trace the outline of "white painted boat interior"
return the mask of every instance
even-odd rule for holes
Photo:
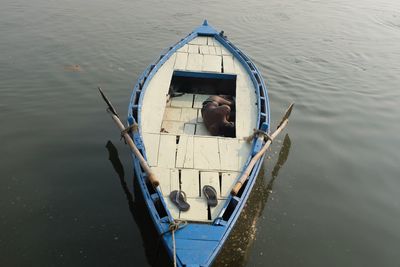
[[[256,95],[254,86],[241,63],[213,37],[197,37],[174,53],[160,68],[149,83],[144,94],[141,110],[141,131],[146,151],[148,162],[160,182],[160,189],[171,214],[176,219],[194,221],[210,222],[216,218],[224,205],[232,187],[249,156],[251,146],[242,139],[250,135],[256,127],[257,114]],[[203,123],[201,112],[202,103],[210,95],[194,94],[185,94],[181,96],[170,98],[168,94],[174,70],[235,74],[236,78],[236,138],[229,138],[210,135]],[[168,197],[172,190],[183,190],[191,207],[187,212],[180,212]],[[202,191],[203,185],[211,185],[217,190],[218,206],[210,208]]]

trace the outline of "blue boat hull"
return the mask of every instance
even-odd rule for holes
[[[210,266],[214,261],[235,224],[252,190],[264,158],[263,156],[256,164],[249,177],[237,196],[230,196],[226,202],[223,214],[211,223],[191,223],[175,232],[176,256],[177,266]],[[269,101],[267,93],[267,87],[262,77],[254,63],[241,51],[222,35],[210,26],[206,22],[179,42],[171,47],[143,72],[134,87],[130,102],[128,113],[128,124],[140,123],[141,116],[140,112],[141,100],[147,84],[166,60],[180,48],[198,36],[211,36],[216,39],[243,64],[256,89],[258,113],[257,124],[258,128],[268,132],[270,123]],[[148,210],[155,227],[162,240],[167,251],[172,259],[174,255],[172,236],[168,226],[174,221],[159,190],[151,185],[148,180],[146,174],[142,169],[137,158],[132,153],[132,158],[135,174]],[[139,131],[134,133],[132,137],[140,152],[146,157],[145,148]],[[252,147],[252,155],[258,152],[262,145],[261,141],[254,140]]]

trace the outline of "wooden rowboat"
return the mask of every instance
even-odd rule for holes
[[[224,36],[223,32],[219,33],[205,21],[202,25],[176,44],[172,46],[144,71],[134,87],[129,107],[128,118],[128,125],[138,125],[138,129],[131,134],[133,141],[146,163],[141,162],[137,155],[132,154],[135,173],[151,218],[171,258],[177,266],[209,266],[213,262],[239,217],[254,184],[265,154],[259,156],[251,168],[247,168],[252,158],[261,150],[265,142],[264,136],[251,138],[251,142],[246,142],[245,138],[253,135],[253,130],[258,129],[265,133],[270,133],[270,117],[267,87],[261,75],[253,62]],[[202,102],[211,95],[232,95],[236,100],[235,137],[211,136],[204,125],[201,114]],[[173,190],[183,190],[191,207],[188,211],[180,211],[172,202],[169,196]],[[215,207],[208,206],[202,189],[205,184],[216,188],[218,203]],[[231,191],[246,169],[249,176],[240,183],[233,195]]]

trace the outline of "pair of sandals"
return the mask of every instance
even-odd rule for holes
[[[169,196],[171,201],[177,206],[180,211],[185,211],[189,210],[190,206],[187,202],[186,200],[186,196],[185,192],[179,190],[175,190],[171,192]],[[207,200],[207,204],[211,207],[213,207],[217,206],[218,202],[217,197],[217,192],[212,186],[206,185],[203,187],[203,193]]]

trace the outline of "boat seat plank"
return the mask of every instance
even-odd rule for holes
[[[194,135],[195,133],[196,124],[194,123],[185,123],[184,125],[184,129],[183,133],[187,135]]]
[[[199,122],[196,125],[196,130],[195,135],[205,136],[209,136],[211,135],[208,130],[204,124],[205,123]]]
[[[207,45],[210,46],[214,46],[214,37],[207,37]]]
[[[213,55],[217,55],[217,54],[216,50],[214,46],[209,46],[209,54]]]
[[[204,45],[201,45],[200,47],[199,45],[200,53],[204,55],[209,54],[210,54],[209,47]]]
[[[200,173],[200,185],[201,197],[205,198],[203,191],[203,187],[206,185],[212,186],[217,192],[217,198],[220,198],[220,189],[219,174],[218,172],[214,172],[202,171]]]
[[[163,167],[151,167],[151,171],[154,173],[160,184],[159,185],[161,191],[164,197],[165,196],[169,196],[170,192],[171,192],[170,169]]]
[[[188,57],[188,53],[183,53],[179,52],[177,53],[176,54],[176,58],[174,66],[174,69],[183,70],[187,69],[186,68]]]
[[[176,55],[174,53],[160,68],[154,76],[149,82],[146,88],[146,92],[143,97],[143,101],[139,111],[141,114],[141,118],[140,125],[143,132],[154,133],[158,133],[160,130],[162,120],[164,113],[165,105],[173,71],[173,67],[175,60]]]
[[[239,167],[237,158],[238,158],[239,147],[239,143],[237,139],[233,138],[218,138],[219,148],[219,152],[221,165],[221,169],[224,170],[238,171]]]
[[[197,119],[197,109],[189,108],[182,108],[182,110],[181,115],[179,120],[188,123],[196,123]]]
[[[198,169],[219,170],[220,168],[220,164],[218,146],[218,139],[214,138],[195,136],[194,139],[194,168]]]
[[[220,46],[214,46],[216,53],[216,55],[222,55],[222,50]]]
[[[250,104],[248,99],[246,100],[245,101],[242,97],[238,97],[237,96],[236,101],[242,105],[240,108],[240,112],[236,112],[236,134],[237,138],[244,138],[249,136],[253,134],[253,129],[256,128],[257,120],[257,110],[255,106]],[[247,106],[242,106],[245,105],[245,102]]]
[[[181,180],[180,178],[181,186],[181,190],[185,192],[188,198],[194,198],[199,197],[200,194],[199,189],[199,170],[193,169],[181,169]]]
[[[177,52],[181,52],[186,53],[188,52],[188,44],[185,44],[185,45],[178,49]]]
[[[201,54],[189,54],[186,69],[190,71],[201,71],[202,69],[203,59],[203,55]]]
[[[233,56],[229,55],[224,55],[223,58],[224,73],[235,73],[234,63],[234,59]]]
[[[195,38],[188,43],[190,44],[203,45],[207,45],[207,37],[203,36],[199,36]]]
[[[188,211],[182,212],[180,214],[180,219],[182,220],[195,221],[208,221],[208,212],[206,200],[202,198],[196,197],[198,198],[189,198],[188,196],[187,201],[190,205],[190,209]]]
[[[153,144],[150,146],[146,146],[146,151],[147,161],[150,167],[151,166],[157,166],[158,164],[158,151],[160,138],[160,134],[143,133],[143,142],[146,144]]]
[[[253,129],[257,127],[257,104],[256,94],[254,93],[255,89],[253,84],[246,71],[240,62],[234,59],[234,67],[237,74],[236,87],[236,105],[237,109],[236,116],[236,136],[240,139],[248,136],[253,133]]]
[[[163,121],[162,124],[161,128],[168,133],[173,134],[179,135],[183,133],[184,129],[184,122],[178,121]]]
[[[227,198],[230,194],[231,190],[235,183],[240,173],[238,172],[224,172],[222,173],[221,184],[221,197],[223,198]]]
[[[202,108],[202,104],[209,96],[210,95],[196,94],[194,98],[193,108],[197,108],[201,109]]]
[[[180,190],[179,172],[179,170],[177,169],[171,169],[170,172],[170,190],[171,192],[175,190]]]
[[[250,155],[252,145],[248,143],[244,140],[239,140],[239,155],[238,159],[239,163],[238,162],[239,171],[241,171],[245,165],[245,164],[248,159]]]
[[[194,163],[193,136],[185,135],[181,135],[179,141],[177,150],[176,163],[176,167],[179,168],[192,168],[194,167]]]
[[[221,73],[222,61],[222,57],[217,55],[204,55],[203,62],[202,70],[204,71],[217,72]]]
[[[222,55],[232,55],[231,52],[228,51],[225,47],[221,45],[221,49]]]
[[[184,167],[184,163],[187,151],[188,135],[184,135],[186,134],[180,136],[179,141],[177,146],[176,163],[176,168],[182,168]]]
[[[184,95],[176,97],[171,98],[171,107],[177,107],[184,108],[182,107],[192,108],[193,102],[193,94],[184,94]]]
[[[161,134],[160,137],[160,141],[158,155],[158,167],[174,168],[175,166],[176,141],[176,137],[175,135],[171,135]]]
[[[175,121],[179,121],[181,116],[182,110],[181,108],[170,107],[166,107],[165,109],[164,116],[163,120]]]
[[[189,44],[188,47],[188,53],[191,54],[199,54],[199,47],[200,46],[196,45]]]

